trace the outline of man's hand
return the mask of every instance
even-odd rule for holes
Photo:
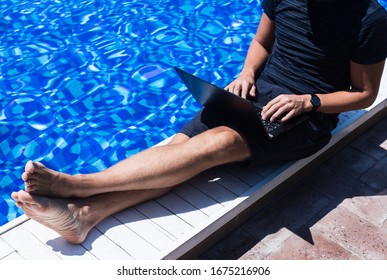
[[[256,96],[255,91],[256,93],[256,88],[255,83],[254,74],[249,74],[245,72],[242,71],[239,75],[235,80],[225,87],[225,90],[240,96],[244,98],[253,97],[253,98]]]
[[[308,111],[311,111],[313,107],[310,101],[310,95],[283,94],[278,96],[272,100],[263,108],[262,113],[262,119],[266,120],[270,119],[270,121],[280,120],[281,122],[285,122],[296,116]]]

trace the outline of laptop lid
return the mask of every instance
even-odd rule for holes
[[[183,81],[186,86],[192,95],[199,104],[212,110],[226,114],[232,114],[233,117],[241,117],[256,118],[256,111],[249,101],[225,90],[210,83],[187,72],[179,68],[173,67]]]

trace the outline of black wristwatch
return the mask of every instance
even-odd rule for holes
[[[315,94],[311,94],[311,98],[310,101],[313,106],[312,110],[310,111],[313,112],[314,112],[320,107],[321,103],[320,98]]]

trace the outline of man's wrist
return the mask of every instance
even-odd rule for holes
[[[243,68],[241,72],[241,74],[243,74],[254,78],[255,76],[255,70],[251,68]]]
[[[305,94],[304,97],[304,108],[305,112],[309,112],[313,110],[313,106],[311,102],[310,103],[311,97],[311,95],[309,94]]]

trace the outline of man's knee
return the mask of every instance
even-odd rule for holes
[[[250,149],[243,135],[230,127],[222,126],[216,128],[209,131],[206,141],[209,148],[213,153],[214,156],[229,156],[234,157],[239,160],[240,159],[245,159],[249,158],[250,154]]]
[[[172,145],[177,144],[183,143],[189,140],[190,138],[190,137],[182,133],[176,133],[178,134],[174,135],[170,142],[168,144]]]
[[[244,140],[242,135],[235,130],[225,126],[222,126],[215,129],[214,128],[213,138],[214,142],[220,144],[225,148],[231,148],[239,145],[243,145]]]

